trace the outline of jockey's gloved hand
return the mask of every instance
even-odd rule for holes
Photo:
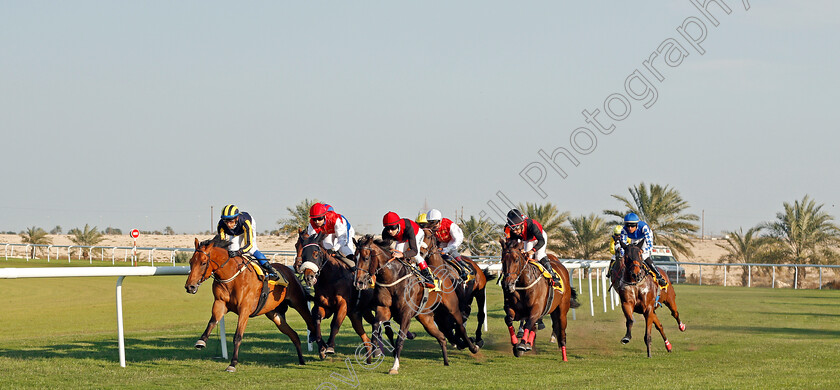
[[[241,256],[242,255],[242,251],[241,250],[237,250],[235,251],[228,251],[228,256],[232,258],[233,257]]]
[[[352,253],[345,256],[345,257],[353,261],[355,261],[355,254]]]

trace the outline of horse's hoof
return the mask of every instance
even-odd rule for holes
[[[630,342],[630,338],[629,337],[625,337],[621,339],[621,343],[624,344],[626,344]]]
[[[552,334],[551,339],[550,337],[550,342],[552,343],[556,343],[557,340],[555,335]]]
[[[513,349],[513,353],[515,357],[520,357],[522,355],[522,351],[518,350],[516,346],[514,346]]]
[[[231,373],[236,372],[236,367],[231,365],[226,368],[226,371]]]
[[[517,344],[516,349],[523,352],[527,351],[530,349],[528,345],[526,343],[522,342],[521,342]]]
[[[380,357],[384,356],[382,351],[378,348],[376,348],[373,352],[372,357]]]
[[[415,334],[414,333],[409,331],[409,332],[406,333],[406,339],[411,340],[413,340],[415,338]]]
[[[328,355],[332,355],[335,354],[334,348],[332,347],[327,347],[324,352],[324,353]]]
[[[395,375],[399,373],[398,370],[394,369],[390,369],[388,373],[391,375]]]
[[[202,340],[198,340],[195,345],[195,348],[198,349],[202,349],[206,347],[206,342]]]
[[[485,344],[484,340],[482,339],[478,339],[480,340],[475,341],[475,345],[479,348],[483,348]]]
[[[325,350],[324,348],[320,348],[319,351],[319,357],[322,361],[323,360],[326,358]]]
[[[479,353],[478,352],[480,348],[476,345],[472,348],[470,348],[470,352],[473,354]]]
[[[679,326],[680,331],[683,331],[684,332],[686,328],[686,325],[684,323],[680,323]]]
[[[526,347],[525,351],[528,352],[526,351],[530,351],[532,350],[532,346],[529,344],[525,344],[525,349]]]

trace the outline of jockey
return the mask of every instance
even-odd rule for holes
[[[614,273],[619,271],[612,269],[619,264],[621,255],[620,250],[621,234],[623,227],[622,225],[616,225],[613,230],[613,233],[610,239],[609,249],[612,256],[611,261],[609,266],[609,270]],[[628,239],[624,242],[629,245]]]
[[[654,266],[650,257],[653,244],[653,233],[649,226],[634,213],[629,213],[624,218],[624,227],[620,234],[620,241],[614,243],[614,250],[618,251],[622,257],[624,252],[620,245],[621,241],[632,244],[644,239],[645,241],[642,253],[643,260],[650,270],[654,272],[658,284],[662,287],[666,286],[667,282],[659,272],[658,268]]]
[[[324,234],[321,244],[325,250],[334,250],[342,256],[353,261],[355,249],[352,239],[356,233],[346,217],[335,212],[331,206],[320,203],[316,203],[310,207],[310,222],[307,226],[307,234],[311,235],[318,234]],[[356,264],[349,264],[351,267]]]
[[[430,209],[426,215],[428,222],[428,228],[432,230],[436,236],[442,255],[461,262],[461,256],[457,248],[463,243],[464,235],[460,227],[448,218],[442,218],[441,212],[436,209]],[[466,279],[467,275],[465,274],[466,270],[461,267],[461,274],[462,279]]]
[[[428,224],[427,217],[427,213],[419,213],[415,221],[418,224],[421,229],[426,228]]]
[[[383,225],[382,238],[391,239],[398,242],[391,255],[395,258],[412,258],[420,270],[424,283],[427,288],[434,288],[433,278],[425,261],[419,251],[424,235],[423,231],[416,222],[406,219],[401,218],[394,212],[389,212],[383,216]]]
[[[276,280],[280,279],[274,268],[269,263],[267,259],[259,250],[256,243],[256,232],[254,219],[246,212],[242,212],[235,206],[230,204],[223,207],[217,229],[219,237],[223,240],[227,240],[231,242],[228,248],[231,257],[247,253],[257,259],[260,265],[271,279]]]
[[[544,268],[550,273],[555,284],[561,284],[560,278],[551,265],[546,253],[547,241],[547,235],[540,224],[532,219],[526,217],[517,209],[512,209],[507,214],[507,220],[505,228],[505,235],[508,241],[515,239],[524,241],[524,249],[528,256],[537,259]]]

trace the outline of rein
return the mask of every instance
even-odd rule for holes
[[[196,250],[203,254],[208,258],[208,262],[205,264],[205,268],[202,272],[202,275],[206,274],[209,267],[210,263],[211,262],[217,266],[209,275],[203,277],[198,283],[199,285],[211,277],[218,281],[219,280],[216,272],[226,266],[226,265],[233,257],[228,256],[228,258],[225,262],[220,265],[214,260],[210,256],[208,253],[203,250]],[[240,271],[232,278],[225,281],[221,281],[221,283],[226,283],[232,280],[242,272],[242,268]]]

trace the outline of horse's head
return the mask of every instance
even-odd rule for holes
[[[502,254],[501,259],[502,265],[503,279],[502,283],[505,290],[509,292],[514,292],[517,280],[519,279],[527,264],[527,257],[524,252],[524,243],[520,240],[510,240],[506,242],[503,238],[499,240],[502,247]]]
[[[296,261],[296,269],[303,273],[305,282],[312,287],[317,283],[317,279],[323,267],[327,260],[327,253],[321,246],[322,234],[317,234],[312,236],[300,236],[296,246],[298,254]]]
[[[184,287],[188,293],[195,294],[200,284],[213,275],[229,258],[227,248],[231,242],[221,240],[218,236],[211,239],[200,243],[196,237],[195,242],[195,251],[190,260],[190,272]]]
[[[359,290],[364,290],[373,286],[375,282],[375,276],[382,264],[386,263],[388,259],[388,255],[379,245],[372,235],[366,235],[358,241],[355,255],[356,257],[356,268],[354,274],[354,287]]]
[[[421,248],[420,247],[421,255],[426,256],[438,248],[437,238],[433,230],[429,228],[423,228],[424,235],[423,238]]]
[[[643,259],[642,249],[645,242],[644,238],[635,244],[629,245],[623,242],[619,243],[624,251],[624,255],[623,259],[625,272],[624,273],[624,279],[634,284],[644,279],[645,275],[645,269],[642,264],[644,260]]]

